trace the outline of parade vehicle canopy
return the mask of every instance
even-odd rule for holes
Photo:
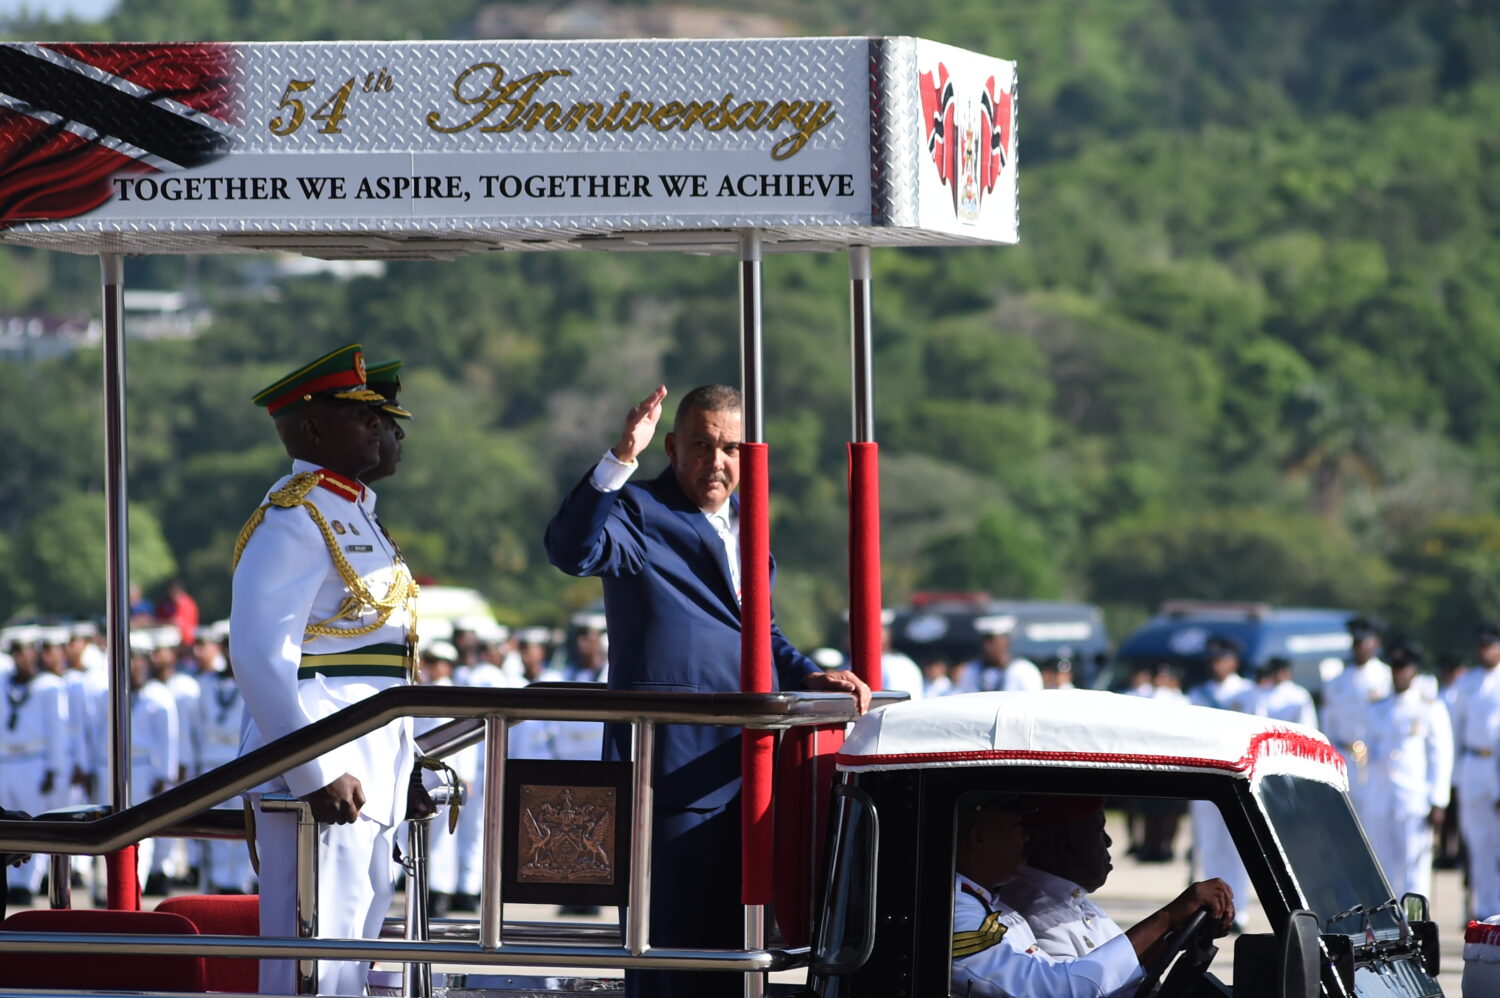
[[[1015,64],[925,40],[894,37],[706,40],[85,44],[0,44],[0,242],[89,253],[295,251],[326,258],[426,259],[508,249],[667,249],[703,253],[734,253],[737,229],[759,229],[767,251],[814,250],[853,245],[964,245],[1014,243],[1018,237]]]
[[[1251,781],[1270,774],[1294,774],[1347,790],[1344,761],[1321,733],[1309,728],[1236,712],[1172,703],[1102,691],[1050,690],[1029,692],[967,694],[898,704],[872,711],[856,723],[837,758],[839,769],[855,772],[898,769],[1004,765],[1114,768],[1155,771],[1212,772]]]

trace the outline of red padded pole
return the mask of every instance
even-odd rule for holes
[[[141,909],[141,895],[137,869],[137,845],[130,845],[106,855],[107,891],[107,905],[109,909],[137,911]]]
[[[746,692],[771,692],[772,686],[770,566],[768,511],[768,444],[745,442],[740,445],[740,484],[739,537],[741,564],[741,689]],[[742,903],[749,905],[768,904],[774,899],[772,874],[774,839],[772,800],[775,737],[773,732],[745,730],[742,736]]]
[[[874,690],[883,689],[881,662],[882,652],[882,596],[880,546],[878,444],[871,441],[849,443],[849,536],[850,648],[853,671]]]

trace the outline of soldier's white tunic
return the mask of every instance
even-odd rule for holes
[[[380,692],[409,682],[394,650],[408,647],[410,607],[397,605],[385,620],[368,604],[345,610],[351,592],[308,508],[272,504],[246,543],[234,574],[230,654],[246,707],[241,749],[245,753]],[[391,832],[405,811],[407,787],[415,752],[410,718],[402,718],[267,782],[257,791],[307,796],[348,773],[360,781],[366,800],[356,823],[320,826],[319,930],[322,937],[376,938],[395,888]],[[334,545],[372,599],[383,600],[409,584],[410,575],[374,518],[375,493],[304,461],[295,461],[292,474],[318,477],[304,497],[331,527]],[[294,815],[257,811],[262,935],[295,936]],[[365,991],[367,963],[323,960],[319,964],[318,992],[349,995]],[[262,960],[261,991],[284,994],[293,992],[293,962]],[[319,663],[313,656],[336,656],[379,666]],[[273,486],[267,502],[293,482],[290,475]],[[321,633],[322,625],[344,633]]]
[[[1368,776],[1368,713],[1371,704],[1391,694],[1390,667],[1378,658],[1372,658],[1362,666],[1347,664],[1342,672],[1324,684],[1322,696],[1322,730],[1346,761],[1350,798],[1363,824],[1368,825],[1366,791]]]
[[[457,829],[450,833],[447,811],[443,810],[428,822],[428,888],[431,893],[451,894],[456,892],[459,872],[459,842]],[[472,787],[481,753],[479,745],[473,745],[447,756],[443,760],[466,786]],[[451,719],[441,718],[415,718],[414,733],[420,736],[447,723]],[[452,677],[432,680],[431,685],[454,686]],[[465,812],[461,810],[459,816],[461,821]],[[406,839],[402,838],[404,849]]]
[[[1433,807],[1448,807],[1453,761],[1452,731],[1447,709],[1439,699],[1414,685],[1404,693],[1394,694],[1372,705],[1369,714],[1369,775],[1368,798],[1372,819],[1365,830],[1397,898],[1410,891],[1431,896],[1433,830],[1427,819]]]
[[[0,807],[36,814],[65,804],[71,768],[68,734],[68,703],[65,685],[53,674],[42,672],[22,684],[14,674],[0,679],[6,697],[0,715]],[[34,857],[8,878],[11,885],[36,891],[46,867],[45,858]]]
[[[475,895],[479,893],[482,879],[483,837],[483,803],[486,787],[484,758],[481,752],[476,759],[473,779],[471,783],[468,803],[461,812],[457,831],[458,849],[457,893]],[[469,671],[465,685],[481,688],[514,688],[519,685],[504,668],[482,660]]]
[[[1229,884],[1234,898],[1248,898],[1252,892],[1248,874],[1221,814],[1212,802],[1194,800],[1188,805],[1193,835],[1194,880],[1199,881],[1219,877]],[[1195,687],[1187,693],[1187,699],[1194,705],[1244,712],[1251,704],[1252,685],[1242,676],[1234,673],[1223,680],[1210,680]],[[1242,925],[1248,905],[1240,905],[1236,919]]]
[[[1059,961],[1042,950],[1024,918],[991,892],[960,874],[956,876],[952,953],[952,986],[954,995],[971,995],[975,998],[1095,998],[1120,992],[1143,974],[1130,940],[1122,934],[1106,941],[1086,957]]]
[[[167,776],[167,786],[171,787],[198,773],[201,735],[198,722],[201,693],[198,680],[185,672],[177,670],[163,682],[175,701],[178,724],[178,768]],[[192,861],[188,855],[188,841],[180,839],[160,839],[153,854],[150,873],[159,873],[175,878],[185,876]],[[196,854],[199,842],[191,844]]]
[[[204,673],[199,679],[200,695],[197,701],[198,715],[196,720],[199,739],[199,773],[208,772],[237,758],[244,709],[243,700],[234,677],[226,669]],[[213,839],[205,843],[207,885],[211,892],[231,889],[249,892],[252,886],[253,874],[246,845],[236,840]],[[231,800],[220,807],[238,809]]]
[[[1456,756],[1453,785],[1458,792],[1459,824],[1467,848],[1472,896],[1471,915],[1481,919],[1500,914],[1500,813],[1495,808],[1500,799],[1500,762],[1496,751],[1500,744],[1500,667],[1489,669],[1480,666],[1470,669],[1456,681],[1452,718]]]
[[[985,691],[1000,691],[1004,692],[1041,690],[1045,688],[1039,669],[1028,659],[1017,657],[1011,659],[1006,666],[1002,667],[987,664],[981,659],[972,660],[959,670],[953,684],[953,693]]]
[[[175,783],[179,765],[180,725],[176,701],[167,686],[153,678],[131,693],[131,805],[140,804],[156,795],[158,788],[165,789]],[[157,839],[146,839],[140,843],[137,855],[138,869],[143,881],[153,867],[158,849]]]
[[[1088,955],[1108,941],[1123,934],[1123,930],[1090,897],[1087,891],[1075,882],[1025,864],[1016,879],[997,888],[996,893],[1001,901],[1022,915],[1044,953],[1056,959],[1071,959]],[[1116,994],[1122,996],[1133,994],[1141,975],[1135,975]]]
[[[1245,699],[1245,712],[1317,729],[1317,713],[1311,694],[1302,686],[1289,679],[1269,687],[1253,686]]]

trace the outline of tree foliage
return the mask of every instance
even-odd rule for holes
[[[986,589],[996,595],[1094,598],[1131,620],[1168,596],[1320,603],[1382,611],[1438,647],[1466,649],[1469,625],[1500,613],[1494,558],[1500,464],[1500,20],[1492,4],[1423,0],[1316,0],[1229,4],[1200,0],[1067,0],[1021,6],[962,0],[922,6],[886,0],[813,0],[776,9],[809,32],[908,32],[1018,59],[1022,85],[1022,245],[1006,249],[878,251],[874,256],[876,425],[882,448],[886,596],[896,602],[921,587]],[[264,415],[246,400],[295,361],[358,338],[373,358],[403,357],[412,422],[402,472],[379,487],[381,511],[421,576],[483,588],[511,622],[554,621],[598,592],[547,567],[539,539],[545,519],[613,437],[625,409],[658,382],[673,390],[740,377],[733,261],[664,255],[496,254],[441,264],[393,263],[384,278],[280,280],[270,298],[247,296],[251,266],[239,258],[129,260],[128,285],[175,289],[193,266],[217,319],[196,341],[130,343],[130,490],[140,531],[158,523],[171,556],[143,552],[136,567],[154,574],[176,564],[211,616],[227,610],[228,553],[235,531],[286,464]],[[840,255],[767,258],[765,355],[779,619],[800,642],[820,639],[845,603],[844,445],[850,434],[846,268]],[[59,595],[87,610],[98,559],[92,529],[102,477],[98,353],[0,366],[0,548],[27,576],[0,589],[0,613]],[[17,37],[278,39],[464,37],[475,2],[123,3],[102,24],[12,22]],[[85,257],[0,250],[0,308],[76,314],[97,310],[97,265]]]

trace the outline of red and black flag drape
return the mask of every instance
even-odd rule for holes
[[[197,167],[227,154],[231,145],[233,54],[230,45],[191,42],[187,44],[17,44],[0,46],[0,226],[77,217],[97,207],[111,197],[110,176]]]

